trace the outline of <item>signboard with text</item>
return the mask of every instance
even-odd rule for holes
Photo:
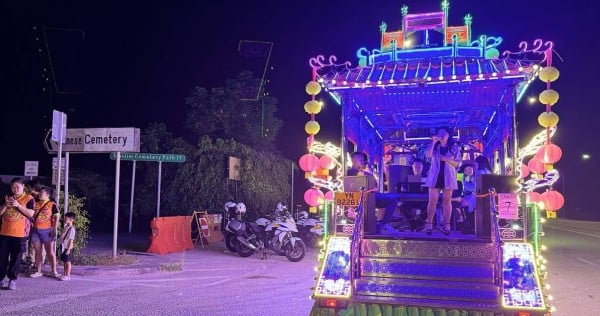
[[[140,130],[137,128],[86,128],[82,129],[66,129],[66,137],[63,145],[62,150],[66,152],[78,153],[97,152],[139,152],[140,148]],[[58,141],[50,141],[50,149],[53,151],[58,151]]]
[[[143,153],[121,153],[120,160],[137,161],[160,162],[165,162],[182,163],[186,161],[185,155],[175,154],[165,154]],[[110,159],[115,160],[117,155],[114,152],[110,154]]]
[[[509,219],[511,220],[518,219],[518,202],[516,193],[498,193],[498,210],[500,219]]]
[[[25,161],[24,176],[33,177],[37,177],[38,175],[39,161]]]

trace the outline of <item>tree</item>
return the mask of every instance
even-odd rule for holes
[[[274,150],[274,142],[282,123],[275,115],[277,108],[277,98],[265,95],[264,91],[260,91],[258,100],[246,100],[242,97],[247,95],[246,91],[248,87],[258,87],[260,80],[248,72],[243,72],[236,78],[227,81],[224,87],[210,89],[199,87],[194,88],[190,97],[186,99],[186,103],[191,107],[187,120],[187,126],[193,130],[196,136],[208,135],[214,138],[233,139],[237,141],[256,148]]]

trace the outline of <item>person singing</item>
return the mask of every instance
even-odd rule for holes
[[[436,205],[441,191],[443,195],[442,201],[443,221],[443,231],[444,235],[450,235],[450,221],[452,209],[452,191],[458,189],[457,180],[457,174],[456,169],[461,165],[461,149],[459,145],[455,143],[450,135],[451,129],[447,127],[442,127],[437,130],[437,134],[432,137],[432,141],[425,152],[426,156],[431,159],[431,164],[427,179],[425,184],[428,188],[429,194],[427,210],[426,232],[428,235],[432,234],[433,227],[432,223],[436,210]]]

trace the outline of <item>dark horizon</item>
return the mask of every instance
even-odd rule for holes
[[[49,174],[51,158],[42,147],[43,130],[49,128],[52,108],[63,110],[69,115],[69,127],[145,127],[152,122],[164,122],[176,136],[185,136],[185,99],[195,86],[215,87],[242,71],[237,60],[238,40],[261,40],[274,42],[266,91],[279,99],[278,115],[284,123],[276,143],[278,149],[285,157],[296,161],[305,151],[304,123],[308,118],[302,106],[309,98],[303,90],[311,75],[308,59],[317,55],[337,55],[340,61],[349,61],[356,65],[355,51],[361,47],[376,48],[379,44],[379,23],[386,21],[390,29],[397,28],[401,22],[400,9],[405,2],[411,13],[438,11],[441,1],[413,1],[380,1],[369,3],[354,1],[331,1],[318,6],[270,1],[254,4],[211,3],[209,7],[196,1],[163,7],[161,2],[133,3],[80,3],[59,4],[33,1],[0,5],[7,18],[2,19],[4,46],[0,76],[3,97],[2,132],[6,148],[1,174],[22,174],[24,160],[40,160],[40,174]],[[553,140],[563,148],[563,159],[555,165],[566,179],[555,187],[566,195],[567,207],[593,211],[594,193],[591,185],[600,173],[600,149],[585,136],[600,119],[600,111],[592,106],[600,96],[600,89],[592,87],[598,67],[593,58],[600,45],[592,40],[599,29],[594,16],[596,4],[574,3],[569,7],[558,1],[505,1],[501,5],[472,0],[450,1],[450,24],[461,24],[464,14],[473,15],[473,34],[504,37],[500,50],[516,50],[520,40],[531,42],[537,38],[554,41],[556,49],[565,62],[555,57],[555,64],[561,72],[561,78],[553,86],[560,94],[560,101],[553,109],[560,116],[559,131]],[[85,92],[77,95],[49,95],[42,75],[49,62],[41,42],[36,40],[42,27],[80,29],[84,31],[82,71],[74,72]],[[322,128],[317,138],[323,141],[339,142],[339,107],[322,93],[326,106],[317,118]],[[528,105],[527,98],[519,104],[518,119],[521,144],[525,143],[538,126],[536,117],[544,110],[540,104]],[[107,155],[76,156],[72,167],[83,167],[93,162],[99,173],[114,175],[114,168]],[[544,89],[540,81],[529,88],[527,96],[535,96]],[[582,160],[583,153],[591,155],[591,160]],[[309,184],[304,186],[296,188],[296,192],[304,191]]]

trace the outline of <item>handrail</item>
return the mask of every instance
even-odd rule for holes
[[[364,195],[364,189],[361,188],[359,203],[355,217],[353,232],[351,236],[350,263],[350,283],[353,290],[355,285],[354,280],[359,277],[360,263],[360,258],[359,253],[361,245],[361,242],[363,238],[364,228],[362,223],[364,210],[364,203],[363,199]]]
[[[490,199],[490,211],[491,215],[490,218],[492,230],[493,230],[492,243],[494,245],[496,253],[494,275],[494,281],[496,285],[500,285],[500,279],[502,267],[502,254],[501,250],[502,242],[499,228],[498,219],[498,212],[496,207],[496,203],[495,199],[496,195],[496,191],[494,187],[490,187],[488,190]]]

